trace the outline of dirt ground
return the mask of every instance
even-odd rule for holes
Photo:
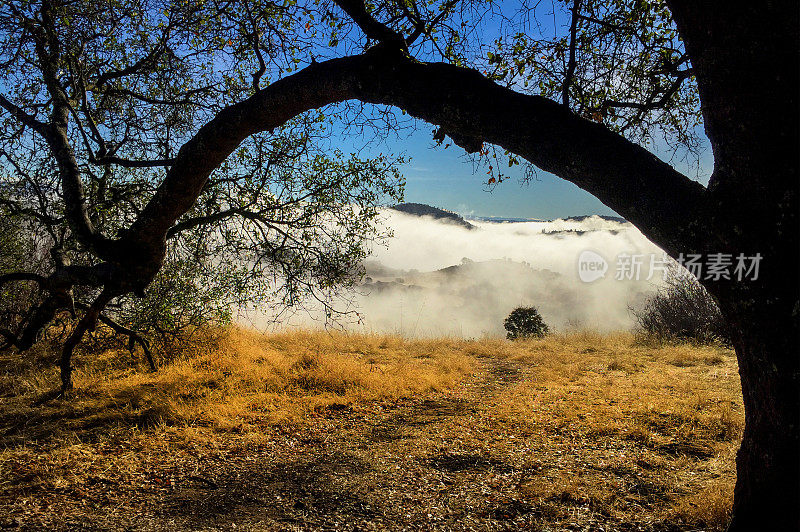
[[[446,391],[418,394],[411,398],[356,405],[333,403],[319,409],[302,424],[291,426],[266,425],[255,432],[231,430],[217,437],[188,437],[191,427],[122,428],[80,437],[62,453],[42,452],[48,443],[31,441],[6,458],[0,483],[0,525],[3,529],[46,530],[571,530],[622,531],[715,530],[721,523],[704,523],[695,516],[685,523],[675,506],[713,504],[706,494],[692,492],[719,477],[719,455],[711,448],[685,442],[657,442],[628,433],[588,431],[581,427],[581,413],[567,422],[541,423],[506,408],[518,393],[530,396],[537,364],[508,359],[479,358],[471,376]]]

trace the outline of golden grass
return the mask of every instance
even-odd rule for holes
[[[671,501],[663,510],[668,520],[686,523],[709,530],[724,530],[730,513],[735,475],[734,462],[743,427],[743,411],[735,355],[724,347],[681,344],[648,345],[638,342],[631,334],[611,334],[580,333],[568,335],[554,335],[515,346],[504,355],[533,365],[531,377],[508,391],[498,401],[498,410],[507,420],[559,436],[566,432],[579,459],[600,468],[629,468],[633,465],[651,473],[637,476],[648,479],[643,491]],[[611,513],[620,488],[596,475],[564,476],[558,469],[555,475],[539,477],[531,487],[539,498],[585,498],[596,507],[608,506]],[[617,447],[617,454],[594,450],[599,442]]]
[[[298,427],[349,406],[367,413],[377,404],[444,394],[491,368],[520,368],[520,379],[493,388],[492,397],[468,396],[469,401],[479,401],[492,434],[508,433],[502,442],[470,434],[465,420],[453,418],[454,437],[465,446],[483,447],[510,463],[540,464],[541,473],[518,480],[514,496],[537,508],[548,522],[566,524],[583,510],[618,522],[668,522],[688,529],[723,530],[729,516],[734,479],[734,458],[743,425],[740,389],[734,353],[719,346],[648,345],[627,334],[574,333],[527,341],[434,339],[413,341],[401,337],[303,331],[266,335],[233,327],[209,341],[202,341],[152,374],[124,352],[111,350],[81,358],[75,374],[76,391],[70,401],[52,400],[39,404],[35,400],[58,383],[56,371],[5,360],[8,371],[0,379],[4,451],[0,451],[0,477],[14,479],[0,484],[0,509],[12,499],[14,512],[45,493],[65,493],[104,472],[102,477],[130,478],[175,457],[201,455],[226,446],[259,444],[270,437],[267,427]],[[408,452],[429,453],[447,435],[443,432],[416,439]]]
[[[107,351],[75,373],[77,400],[97,410],[117,409],[127,416],[139,416],[141,425],[161,423],[209,426],[219,429],[247,429],[250,424],[297,422],[316,410],[335,404],[346,404],[401,397],[451,386],[471,370],[471,360],[456,348],[443,342],[406,341],[399,337],[354,335],[338,332],[295,332],[271,335],[236,328],[232,328],[217,341],[204,344],[200,342],[185,356],[177,358],[155,373],[138,370],[108,371],[109,361],[121,357],[119,352]]]

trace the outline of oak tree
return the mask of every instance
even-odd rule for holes
[[[733,530],[755,530],[768,523],[786,529],[797,524],[800,428],[798,254],[798,9],[789,0],[764,3],[668,0],[578,0],[552,4],[555,23],[542,30],[535,5],[456,0],[223,1],[113,0],[15,1],[0,6],[0,52],[3,170],[14,186],[0,194],[4,211],[50,233],[50,260],[38,271],[23,269],[5,274],[1,283],[33,282],[43,294],[17,331],[4,331],[8,343],[24,350],[59,312],[74,309],[80,317],[62,352],[62,376],[68,388],[71,350],[114,300],[144,294],[163,266],[177,235],[205,228],[215,236],[226,224],[246,262],[279,264],[288,283],[310,271],[328,283],[360,259],[347,245],[332,264],[325,253],[304,251],[338,223],[361,235],[358,214],[330,219],[305,211],[308,193],[325,199],[332,179],[330,205],[356,204],[351,190],[370,207],[387,163],[335,157],[304,148],[318,125],[338,115],[358,127],[394,127],[394,118],[379,109],[393,108],[436,127],[435,140],[449,140],[479,157],[498,153],[512,165],[523,161],[579,185],[634,224],[670,255],[719,253],[762,257],[758,279],[701,279],[726,316],[739,363],[747,424],[738,456]],[[646,149],[658,141],[689,154],[697,149],[698,128],[703,126],[714,154],[714,171],[705,187]],[[277,165],[277,172],[309,172],[297,186],[305,192],[274,198],[268,168]],[[300,233],[285,231],[284,212],[301,224]],[[75,293],[91,297],[83,309],[76,304]]]

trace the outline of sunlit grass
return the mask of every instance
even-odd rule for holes
[[[568,335],[552,335],[501,351],[506,356],[534,364],[531,377],[508,391],[498,400],[498,410],[508,421],[526,425],[544,435],[541,445],[548,445],[547,434],[568,435],[574,459],[599,467],[625,471],[641,468],[650,472],[641,497],[657,496],[671,502],[662,509],[667,518],[713,530],[723,530],[730,512],[735,475],[734,460],[743,427],[743,415],[736,361],[733,352],[720,346],[672,345],[650,345],[639,342],[630,334],[609,334],[579,333]],[[612,515],[622,487],[610,482],[607,476],[576,466],[568,476],[560,468],[553,475],[543,474],[525,488],[535,499],[553,501],[584,500]],[[610,446],[625,449],[621,454],[605,452]],[[696,474],[698,460],[703,460],[703,474]]]
[[[640,504],[650,518],[708,530],[722,530],[730,511],[734,479],[734,457],[744,423],[735,357],[730,350],[717,346],[647,344],[628,334],[571,333],[524,341],[439,339],[411,340],[395,336],[300,331],[272,334],[233,328],[197,341],[154,373],[123,350],[84,354],[77,362],[74,395],[68,400],[40,400],[59,385],[55,369],[39,367],[47,357],[34,362],[8,358],[0,384],[4,400],[2,419],[5,449],[0,452],[0,477],[18,479],[1,490],[4,497],[19,497],[13,486],[37,486],[31,493],[82,485],[100,469],[125,478],[168,456],[192,455],[230,444],[232,437],[256,446],[270,437],[267,428],[295,428],[343,407],[370,412],[371,405],[447,391],[468,380],[486,364],[509,363],[524,370],[524,378],[503,387],[486,403],[491,421],[516,430],[515,439],[502,442],[473,441],[476,446],[494,445],[494,453],[515,455],[524,447],[544,461],[540,473],[519,483],[518,496],[539,508],[552,522],[567,522],[577,506],[623,521],[639,522],[642,517],[630,513],[631,503]],[[417,443],[420,454],[435,441]]]
[[[271,335],[233,328],[216,341],[206,344],[199,342],[183,356],[178,357],[155,373],[139,371],[105,371],[108,366],[103,359],[119,357],[120,353],[108,351],[75,373],[76,400],[104,410],[119,409],[128,415],[139,415],[141,425],[161,423],[210,426],[218,429],[245,428],[251,423],[297,422],[312,412],[334,403],[346,404],[405,396],[451,386],[470,371],[473,361],[456,347],[445,342],[406,341],[399,337],[353,335],[340,332],[295,332]]]

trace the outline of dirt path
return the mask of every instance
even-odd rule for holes
[[[200,529],[289,530],[328,529],[332,530],[443,529],[476,530],[517,528],[535,518],[530,507],[514,499],[515,489],[527,472],[523,453],[511,461],[498,454],[500,440],[516,438],[509,430],[492,422],[493,398],[523,378],[525,367],[509,362],[483,358],[474,376],[450,391],[381,406],[367,411],[335,406],[298,433],[277,434],[263,447],[222,449],[213,457],[177,465],[163,496],[140,509],[143,513],[126,524],[136,529]]]
[[[31,423],[23,442],[0,451],[0,532],[4,529],[47,530],[490,530],[678,532],[724,530],[734,478],[733,464],[741,426],[741,408],[734,354],[707,348],[664,347],[657,350],[591,338],[591,345],[579,337],[517,358],[488,357],[472,352],[474,372],[446,391],[424,393],[405,400],[370,401],[351,394],[352,404],[330,404],[331,396],[299,424],[274,423],[245,403],[249,415],[239,426],[212,426],[200,414],[195,425],[188,416],[176,424],[148,425],[149,407],[130,419],[119,411],[107,412],[68,404],[32,411],[40,417],[9,416],[7,442],[20,438],[18,424]],[[81,421],[81,430],[52,431],[61,419]]]
[[[699,455],[690,444],[704,440],[676,437],[670,415],[659,411],[645,417],[641,412],[615,414],[621,426],[609,425],[603,409],[618,401],[619,387],[592,401],[579,394],[587,385],[562,386],[555,395],[546,391],[555,383],[540,366],[506,359],[476,358],[476,371],[454,388],[409,399],[379,403],[333,404],[316,413],[300,426],[264,424],[261,434],[251,429],[209,433],[207,428],[169,427],[138,433],[130,428],[112,437],[99,433],[69,447],[69,454],[61,463],[81,465],[79,474],[49,474],[48,454],[40,456],[33,441],[24,475],[9,469],[19,486],[11,491],[0,474],[0,492],[16,493],[20,500],[0,499],[11,511],[5,520],[0,510],[0,529],[49,530],[444,530],[628,531],[665,532],[709,530],[708,521],[725,522],[707,511],[709,502],[726,500],[701,486],[720,476],[724,464],[708,444]],[[705,516],[690,523],[672,517],[673,504],[695,494],[688,502]],[[566,376],[562,380],[602,378],[591,367]]]

